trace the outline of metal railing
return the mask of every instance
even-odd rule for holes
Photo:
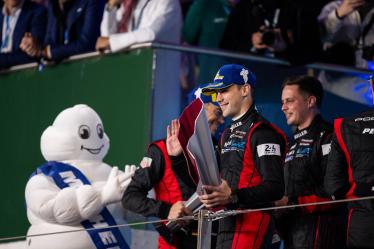
[[[152,224],[156,224],[169,222],[184,221],[189,221],[194,220],[198,222],[198,232],[197,249],[210,248],[206,246],[210,244],[210,235],[203,233],[207,230],[202,227],[207,225],[206,224],[216,220],[222,219],[230,216],[234,216],[242,214],[257,212],[261,212],[300,208],[304,207],[313,206],[326,205],[346,203],[359,201],[363,201],[374,200],[374,196],[368,196],[364,197],[360,197],[348,199],[326,201],[283,206],[269,207],[254,209],[230,210],[222,210],[215,212],[210,211],[205,209],[200,210],[193,215],[185,216],[180,218],[174,219],[166,219],[150,221],[129,223],[125,224],[120,224],[113,226],[101,226],[100,228],[80,229],[64,231],[44,233],[24,235],[2,238],[0,238],[0,243],[5,242],[13,241],[35,237],[46,236],[87,231],[87,232],[92,230],[108,228],[113,228],[128,227],[137,225]]]
[[[283,59],[261,56],[250,54],[233,52],[225,50],[216,49],[184,45],[168,43],[151,42],[134,45],[119,52],[120,53],[137,49],[146,48],[150,48],[166,50],[208,55],[239,59],[257,62],[293,67],[291,63]],[[351,67],[344,66],[324,63],[318,62],[314,63],[302,65],[307,69],[320,70],[325,70],[337,72],[345,72],[367,74],[373,73],[373,71]],[[92,53],[87,53],[73,56],[63,62],[67,62],[100,56],[104,53],[96,52],[90,52]],[[22,65],[18,65],[6,70],[0,71],[2,73],[34,68],[39,67],[37,62]],[[103,54],[107,54],[112,52],[107,51]]]

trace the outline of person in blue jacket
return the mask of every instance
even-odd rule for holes
[[[31,56],[54,61],[60,61],[68,57],[79,54],[94,51],[97,38],[100,33],[100,24],[102,17],[104,6],[104,0],[50,0],[48,7],[48,15],[47,32],[43,46],[38,45],[32,37],[26,37],[21,45],[22,49]]]
[[[36,41],[43,41],[46,27],[46,12],[44,7],[28,0],[5,0],[0,2],[0,41],[1,45],[0,54],[0,69],[4,69],[13,66],[32,62],[34,60],[21,50],[19,46],[25,34],[30,34],[34,37]]]

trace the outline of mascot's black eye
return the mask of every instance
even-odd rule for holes
[[[81,125],[79,128],[79,132],[78,130],[79,136],[83,139],[88,139],[90,136],[90,131],[89,127],[85,125]]]
[[[100,139],[102,139],[104,134],[104,132],[101,124],[98,124],[97,127],[97,133]]]

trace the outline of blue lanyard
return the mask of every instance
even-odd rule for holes
[[[11,31],[10,24],[10,16],[8,15],[6,15],[5,18],[6,27],[4,36],[2,40],[2,44],[1,47],[2,49],[7,47],[9,43],[10,35]]]
[[[224,5],[223,7],[226,15],[228,16],[230,14],[231,10],[232,9],[228,6]]]
[[[65,30],[64,35],[64,43],[65,45],[69,43],[69,34],[67,30]]]

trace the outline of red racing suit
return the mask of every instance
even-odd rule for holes
[[[290,147],[285,160],[285,182],[286,190],[285,195],[288,196],[288,205],[311,203],[326,201],[331,200],[324,189],[323,182],[323,178],[325,174],[328,157],[330,150],[330,144],[333,130],[333,126],[322,119],[321,115],[316,115],[310,125],[306,129],[298,130],[294,133],[294,141]],[[317,205],[313,205],[291,210],[280,211],[284,213],[278,217],[277,222],[278,229],[285,243],[286,249],[310,249],[335,248],[344,249],[345,225],[344,219],[345,213],[345,206]]]
[[[176,157],[168,156],[165,141],[161,140],[153,143],[149,146],[147,155],[152,161],[150,164],[142,165],[142,168],[137,170],[123,196],[122,203],[125,208],[147,217],[150,216],[158,217],[165,220],[168,216],[171,206],[178,201],[187,200],[196,191],[196,186],[189,174],[185,159],[183,155]],[[196,235],[192,235],[192,230],[196,231],[197,223],[193,222],[186,228],[187,233],[180,231],[173,235],[173,241],[168,243],[161,235],[159,238],[159,249],[189,249],[196,248]],[[156,200],[147,197],[148,191],[154,188],[156,193]]]
[[[352,118],[337,119],[334,123],[335,133],[331,145],[331,151],[328,162],[325,179],[325,187],[327,192],[335,198],[341,199],[370,196],[374,195],[374,110],[370,110]],[[374,200],[361,201],[348,203],[349,212],[348,215],[347,238],[347,244],[348,248],[374,248]]]
[[[284,193],[283,168],[284,160],[286,149],[286,137],[282,132],[259,115],[253,105],[242,117],[237,120],[232,122],[230,127],[225,130],[222,136],[220,147],[220,159],[221,175],[228,183],[237,202],[226,206],[227,209],[239,209],[258,208],[267,206],[272,202],[281,198]],[[260,248],[271,240],[271,236],[264,236],[270,232],[271,215],[267,212],[254,212],[220,219],[219,230],[217,241],[217,248],[226,249],[230,248],[243,249],[256,249]]]

